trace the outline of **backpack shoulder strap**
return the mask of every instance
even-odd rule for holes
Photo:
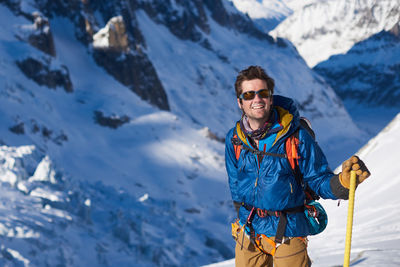
[[[239,160],[240,155],[242,146],[241,142],[238,137],[237,134],[238,133],[235,133],[231,141],[232,141],[232,143],[234,147],[234,149],[236,160]]]
[[[298,161],[300,157],[298,153],[298,147],[300,142],[299,139],[299,130],[298,128],[295,132],[286,139],[285,146],[286,154],[290,165],[296,180],[299,185],[303,186],[303,176],[299,168],[299,164]]]
[[[315,140],[315,134],[310,125],[307,119],[302,117],[300,120],[300,126],[292,135],[288,137],[286,141],[285,146],[287,157],[291,167],[292,171],[297,183],[303,188],[307,200],[317,200],[321,198],[306,184],[305,186],[303,179],[303,175],[300,170],[298,161],[300,157],[298,153],[299,144],[301,143],[299,139],[299,133],[300,127],[304,128]]]

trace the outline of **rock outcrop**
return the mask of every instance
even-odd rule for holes
[[[67,66],[61,65],[59,69],[52,69],[51,66],[50,61],[43,59],[41,60],[29,57],[29,58],[16,62],[17,65],[26,76],[34,81],[40,85],[43,85],[49,88],[54,89],[58,87],[62,87],[65,91],[69,93],[73,92],[73,85],[70,79],[69,72]]]
[[[119,52],[127,52],[129,49],[128,37],[126,32],[126,28],[122,16],[118,16],[110,19],[106,26],[93,35],[93,47],[96,49],[109,50]]]

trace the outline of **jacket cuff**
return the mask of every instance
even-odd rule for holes
[[[345,188],[340,182],[339,177],[339,175],[335,175],[331,178],[330,182],[330,186],[333,194],[339,199],[341,199],[348,200],[349,196],[349,189]]]

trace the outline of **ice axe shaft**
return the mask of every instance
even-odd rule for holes
[[[344,262],[343,267],[349,267],[350,259],[351,244],[352,236],[353,217],[354,211],[355,190],[356,188],[356,175],[355,171],[351,171],[350,181],[349,196],[348,208],[347,225],[346,238],[345,247]]]

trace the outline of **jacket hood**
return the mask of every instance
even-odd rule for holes
[[[279,95],[274,95],[273,98],[273,105],[276,107],[280,107],[288,111],[293,117],[291,123],[293,127],[291,128],[296,129],[299,125],[299,120],[300,116],[297,105],[295,103],[293,100],[293,99]]]
[[[287,133],[289,133],[289,134],[293,132],[299,127],[300,123],[300,116],[297,105],[295,103],[291,98],[286,97],[278,95],[274,95],[273,98],[273,104],[274,106],[277,110],[279,114],[280,119],[280,123],[284,126],[284,128],[278,136],[282,136]]]

